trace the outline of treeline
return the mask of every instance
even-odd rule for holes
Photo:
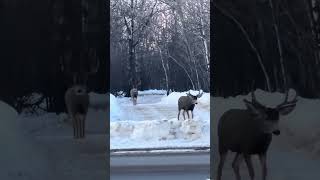
[[[72,74],[86,72],[89,64],[93,57],[100,61],[100,65],[97,73],[89,78],[89,90],[104,93],[108,90],[107,76],[108,72],[107,66],[108,40],[107,21],[108,15],[106,2],[102,0],[79,1],[75,0],[66,1],[60,0],[52,0],[44,1],[40,0],[28,1],[14,0],[12,1],[1,1],[0,6],[0,79],[1,84],[0,93],[0,99],[15,107],[19,111],[29,107],[34,107],[34,104],[27,104],[26,99],[33,93],[38,93],[43,95],[40,101],[45,101],[47,105],[45,110],[53,112],[61,112],[65,110],[64,99],[64,93],[67,88],[72,85]],[[88,52],[95,51],[95,56],[90,56]],[[36,102],[39,104],[43,102]]]
[[[320,9],[318,1],[306,0],[284,0],[280,1],[270,0],[245,0],[241,1],[221,0],[211,1],[213,28],[214,35],[213,40],[214,61],[213,80],[214,83],[213,88],[215,96],[227,96],[247,93],[254,88],[260,88],[269,91],[283,91],[289,88],[294,88],[301,96],[313,98],[320,97],[320,71],[319,64],[320,60],[319,37],[319,9]]]
[[[181,91],[189,89],[202,89],[209,92],[210,84],[209,71],[210,47],[210,21],[209,16],[210,8],[208,0],[179,0],[175,1],[167,0],[112,0],[110,5],[111,11],[111,34],[110,38],[111,62],[111,72],[110,87],[112,92],[123,90],[127,92],[134,86],[138,86],[139,89],[163,89],[175,91]]]

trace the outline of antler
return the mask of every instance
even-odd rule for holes
[[[199,92],[197,96],[199,99],[203,94],[203,90],[199,90]]]
[[[287,90],[285,96],[284,101],[276,107],[279,108],[285,106],[291,105],[296,103],[298,100],[297,99],[297,95],[299,94],[295,93],[295,97],[290,101],[288,101],[289,91],[290,90]]]
[[[261,103],[257,101],[254,91],[252,90],[251,92],[252,102],[254,105],[262,107],[266,107],[265,106],[261,104]]]

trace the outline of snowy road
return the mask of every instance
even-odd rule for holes
[[[209,152],[194,152],[192,153],[164,153],[160,154],[156,153],[148,154],[142,154],[112,155],[110,160],[111,166],[111,180],[148,180],[146,179],[161,180],[165,179],[168,180],[175,180],[179,179],[190,180],[205,180],[209,177],[210,169],[210,165],[209,161],[210,157]]]

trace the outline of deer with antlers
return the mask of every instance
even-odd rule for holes
[[[232,109],[227,111],[222,115],[218,124],[218,133],[219,153],[220,157],[217,174],[217,180],[221,180],[223,167],[228,151],[236,152],[236,154],[232,164],[233,169],[236,176],[236,180],[241,180],[239,169],[239,165],[243,157],[249,170],[250,179],[253,180],[255,175],[254,174],[253,166],[251,160],[251,155],[258,155],[259,157],[262,168],[262,179],[266,180],[267,174],[267,168],[266,159],[267,151],[272,139],[272,134],[276,135],[280,135],[279,122],[279,116],[289,114],[295,108],[297,101],[297,95],[290,101],[288,101],[288,91],[287,91],[283,102],[274,108],[266,107],[257,101],[254,92],[251,92],[252,100],[253,101],[243,100],[247,108],[248,109]]]
[[[90,48],[88,54],[89,66],[89,70],[85,71],[77,72],[72,72],[68,71],[67,74],[73,78],[73,82],[70,86],[65,93],[65,101],[69,117],[72,119],[74,138],[79,139],[85,138],[85,121],[88,110],[89,104],[89,95],[87,89],[87,83],[89,75],[95,74],[98,70],[99,66],[99,60],[96,54],[96,50]]]
[[[191,116],[193,120],[193,112],[195,105],[196,103],[197,105],[197,99],[201,97],[203,95],[203,91],[201,92],[200,90],[199,93],[196,95],[194,95],[190,94],[190,90],[187,94],[187,96],[181,96],[178,100],[178,121],[179,119],[179,118],[181,110],[183,110],[183,116],[185,121],[185,112],[187,112],[188,118],[189,120],[189,111],[191,111]]]

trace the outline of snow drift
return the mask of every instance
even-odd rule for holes
[[[110,119],[113,120],[119,120],[120,117],[122,113],[117,101],[116,97],[114,95],[110,94]]]
[[[1,165],[0,174],[0,179],[9,179],[13,180],[28,179],[33,179],[37,180],[46,179],[50,179],[51,173],[48,163],[49,161],[43,150],[33,142],[26,135],[22,133],[20,125],[18,121],[18,114],[13,108],[6,104],[0,101],[0,112],[1,116],[0,135],[0,161]]]

